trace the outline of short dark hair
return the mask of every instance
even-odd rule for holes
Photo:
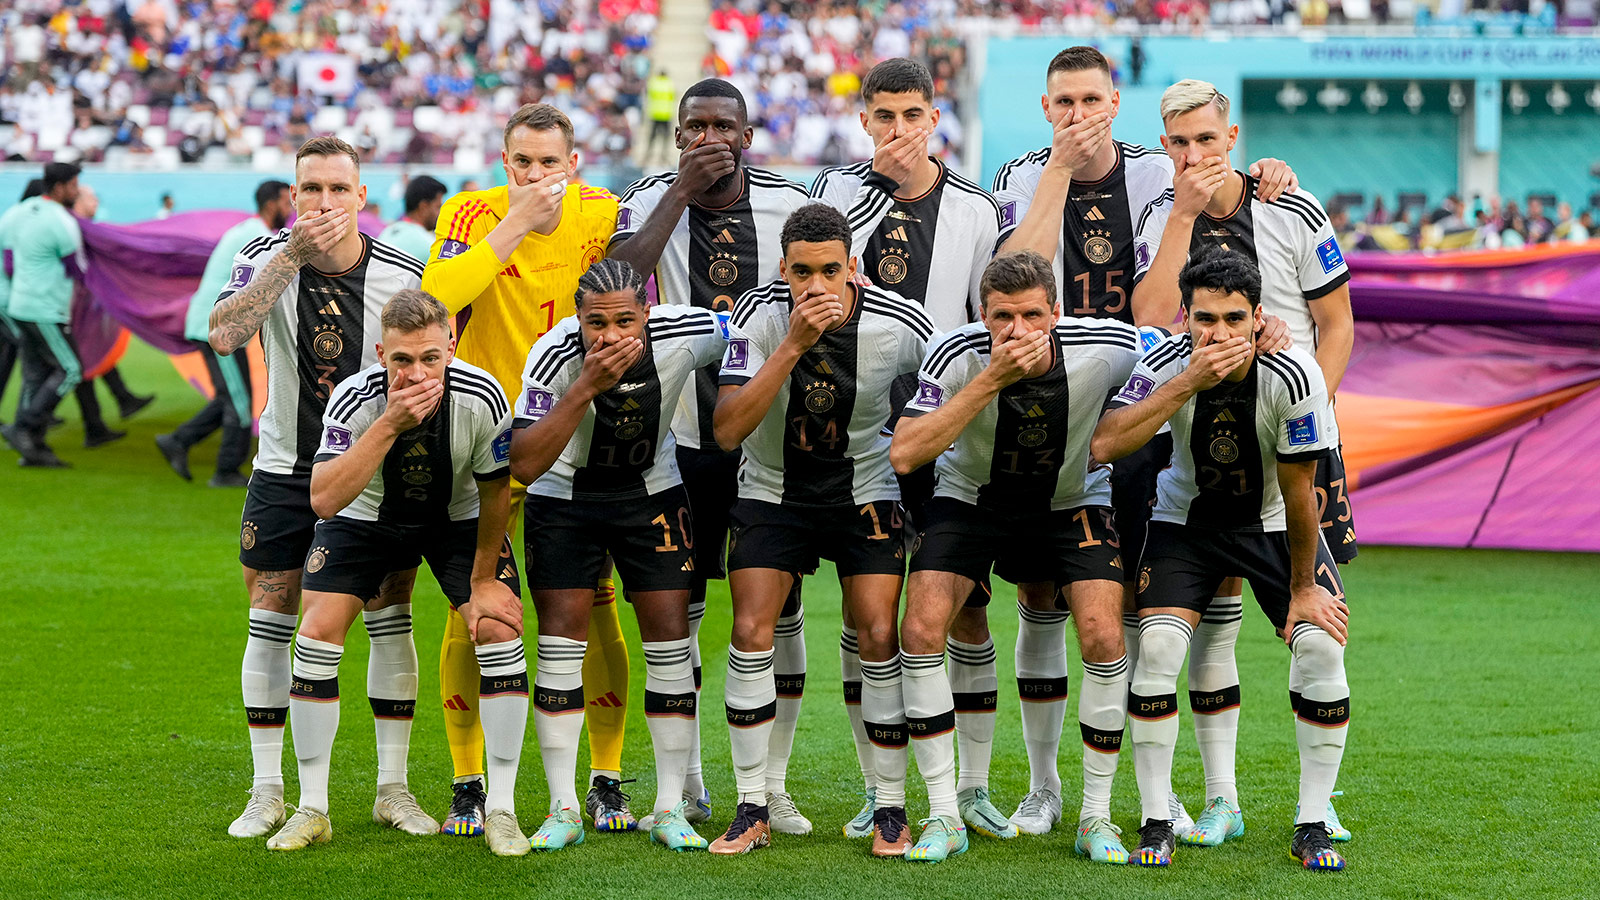
[[[748,112],[745,99],[741,92],[731,83],[722,79],[710,78],[696,83],[688,88],[681,96],[678,111],[680,122],[687,102],[691,99],[699,97],[727,98],[736,101],[741,122],[748,124]]]
[[[432,295],[419,289],[402,289],[394,294],[385,305],[381,313],[381,326],[384,331],[398,331],[404,333],[414,333],[435,326],[443,327],[448,335],[450,331],[450,317],[447,308]]]
[[[643,277],[626,261],[608,257],[597,260],[580,276],[575,295],[575,307],[581,311],[587,294],[603,294],[633,290],[639,306],[646,306],[648,301]]]
[[[45,192],[45,182],[43,178],[34,178],[29,181],[25,187],[20,199],[24,201],[35,197],[42,196]]]
[[[1195,289],[1205,289],[1227,294],[1241,293],[1248,299],[1252,308],[1258,307],[1261,301],[1262,283],[1259,270],[1253,261],[1241,253],[1219,248],[1211,248],[1203,251],[1188,262],[1180,273],[1178,281],[1183,309],[1189,310]]]
[[[1047,79],[1056,72],[1069,72],[1098,69],[1110,75],[1111,69],[1108,59],[1097,49],[1090,46],[1074,46],[1065,49],[1056,54],[1047,68]]]
[[[290,185],[282,181],[276,180],[265,180],[256,189],[254,197],[257,211],[264,209],[267,205],[280,197],[282,191],[291,189]]]
[[[570,154],[574,146],[574,130],[570,118],[558,108],[552,105],[543,103],[528,103],[519,108],[508,120],[504,132],[504,142],[507,146],[515,129],[525,127],[535,131],[560,130]]]
[[[428,203],[444,195],[447,191],[446,186],[439,180],[427,175],[422,175],[411,179],[408,183],[404,195],[405,212],[409,214],[420,208],[423,204]]]
[[[880,93],[900,94],[905,93],[921,93],[931,105],[934,94],[934,84],[931,72],[921,63],[907,58],[892,58],[879,63],[871,69],[862,83],[861,94],[864,102],[870,104],[874,96]]]
[[[60,185],[65,184],[79,177],[81,170],[79,166],[70,163],[52,162],[45,166],[43,172],[43,187],[45,193],[49,193]]]
[[[784,222],[780,235],[781,250],[786,255],[790,245],[795,242],[822,243],[837,240],[842,242],[848,255],[851,248],[851,228],[848,220],[838,209],[830,205],[814,202],[805,204],[792,212]]]
[[[296,153],[295,160],[296,165],[305,158],[315,156],[347,156],[359,170],[361,164],[359,155],[355,148],[347,142],[333,135],[321,135],[312,138],[303,143]]]
[[[1025,249],[1001,254],[993,259],[984,270],[979,284],[980,304],[986,307],[989,296],[993,293],[1015,295],[1032,289],[1041,288],[1045,290],[1049,304],[1053,310],[1057,303],[1057,287],[1051,262],[1033,250]]]

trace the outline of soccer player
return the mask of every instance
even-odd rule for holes
[[[821,557],[835,562],[845,602],[859,630],[863,678],[862,713],[874,745],[875,800],[873,854],[899,857],[910,845],[904,805],[907,735],[894,624],[905,566],[899,488],[889,464],[890,389],[896,379],[916,371],[934,327],[919,305],[886,290],[852,283],[857,271],[848,219],[834,207],[811,203],[791,214],[780,232],[781,280],[743,295],[735,307],[713,423],[717,442],[724,450],[743,446],[728,562],[734,617],[725,696],[739,800],[732,823],[713,848],[720,853],[745,853],[770,841],[768,746],[775,716],[774,633],[798,572],[814,571]]]
[[[999,236],[999,207],[985,191],[927,154],[927,140],[939,122],[931,73],[920,62],[899,58],[878,63],[863,80],[861,122],[877,149],[872,160],[822,171],[813,187],[811,196],[847,213],[865,278],[920,304],[941,334],[962,327],[977,317],[978,284]],[[990,598],[987,582],[975,587],[967,610],[957,621],[948,645],[951,680],[956,692],[960,776],[958,796],[963,819],[981,833],[1003,838],[1016,837],[1017,829],[989,800],[988,773],[996,710],[997,676],[984,608]],[[861,682],[857,632],[846,608],[841,648],[845,696],[867,794],[865,806],[845,828],[847,836],[865,837],[871,834],[875,787],[872,781],[871,745],[861,721]],[[914,534],[925,504],[933,491],[933,469],[927,466],[899,479],[910,532]],[[898,412],[910,397],[915,378],[895,385],[894,409]]]
[[[301,794],[294,816],[267,842],[268,850],[296,850],[332,840],[328,788],[332,749],[339,722],[338,670],[348,629],[391,571],[414,569],[425,558],[450,604],[461,610],[475,639],[482,681],[479,692],[489,760],[486,842],[497,856],[524,856],[530,849],[515,817],[514,788],[526,723],[528,695],[519,581],[504,526],[509,507],[509,462],[512,418],[508,401],[488,373],[454,358],[448,311],[420,290],[401,290],[383,307],[379,361],[342,381],[327,404],[311,481],[311,505],[320,518],[303,575],[304,615],[296,635],[291,698]],[[375,715],[409,719],[416,702],[412,697],[374,705]]]
[[[212,251],[196,292],[191,299],[184,333],[202,355],[213,385],[213,397],[199,412],[172,432],[155,436],[156,445],[174,472],[187,481],[192,479],[188,462],[188,450],[220,428],[222,436],[211,487],[247,487],[247,479],[239,470],[246,460],[253,421],[250,368],[247,354],[236,353],[225,359],[217,354],[208,343],[210,313],[221,290],[233,276],[233,259],[245,246],[256,239],[282,230],[293,207],[290,184],[270,179],[261,183],[255,191],[256,214],[227,230]]]
[[[1163,93],[1161,111],[1166,131],[1161,140],[1175,166],[1172,187],[1141,216],[1135,246],[1137,286],[1132,297],[1140,322],[1169,322],[1180,306],[1176,277],[1188,258],[1209,247],[1235,250],[1255,261],[1262,280],[1262,309],[1284,320],[1295,344],[1313,354],[1332,398],[1348,365],[1354,332],[1348,284],[1349,273],[1325,211],[1312,193],[1302,190],[1267,203],[1260,198],[1255,177],[1229,168],[1228,154],[1238,137],[1238,125],[1229,125],[1229,99],[1206,82],[1185,79]],[[1214,845],[1243,832],[1234,769],[1239,699],[1239,678],[1233,652],[1242,617],[1242,602],[1235,588],[1211,607],[1196,634],[1190,661],[1190,688],[1198,743],[1205,766],[1208,804],[1193,828],[1181,831],[1184,843]],[[1316,467],[1317,510],[1326,543],[1339,563],[1355,558],[1357,547],[1342,461],[1336,446]],[[1303,690],[1300,668],[1290,664],[1290,702],[1297,710]],[[1324,817],[1340,841],[1350,836],[1338,821],[1330,799]]]
[[[1113,461],[1142,445],[1165,423],[1171,422],[1174,445],[1171,465],[1160,473],[1157,503],[1137,579],[1142,651],[1130,685],[1129,712],[1144,823],[1133,864],[1168,866],[1176,843],[1169,807],[1171,761],[1179,724],[1175,685],[1194,629],[1210,612],[1214,593],[1222,579],[1243,572],[1264,612],[1285,638],[1302,679],[1296,734],[1301,759],[1300,806],[1290,852],[1309,869],[1342,869],[1345,861],[1333,849],[1323,814],[1343,756],[1350,705],[1343,655],[1349,616],[1336,564],[1319,529],[1313,483],[1318,462],[1338,443],[1338,431],[1322,372],[1311,354],[1297,346],[1271,356],[1256,353],[1254,335],[1260,326],[1263,279],[1247,255],[1209,247],[1184,267],[1178,278],[1186,331],[1166,340],[1140,362],[1094,432],[1092,451],[1095,459]]]
[[[444,184],[431,176],[423,175],[409,179],[404,194],[405,211],[404,216],[389,225],[379,234],[379,240],[400,250],[424,263],[428,261],[436,227],[444,203],[447,190]]]
[[[690,501],[682,487],[671,426],[673,409],[694,372],[720,357],[727,343],[717,317],[705,308],[648,305],[643,277],[624,262],[608,258],[592,264],[578,281],[575,316],[564,319],[532,347],[517,402],[512,457],[513,476],[527,484],[525,547],[529,590],[538,614],[535,722],[551,797],[550,814],[531,840],[533,849],[553,851],[582,842],[583,829],[574,788],[579,722],[587,687],[581,674],[595,582],[610,554],[638,617],[646,664],[645,711],[654,748],[657,791],[650,819],[651,839],[677,851],[706,849],[707,843],[687,820],[683,783],[697,722],[688,615],[689,592],[696,563]]]
[[[439,216],[423,286],[457,316],[459,356],[489,371],[510,397],[521,393],[522,365],[530,348],[560,320],[573,314],[573,296],[580,274],[602,256],[617,220],[617,199],[604,190],[579,183],[571,122],[557,107],[527,103],[506,121],[502,159],[507,185],[451,196]],[[614,585],[608,570],[598,580],[593,597],[589,647],[582,673],[591,698],[585,712],[592,762],[586,808],[598,829],[617,832],[637,827],[620,786],[629,678],[627,651],[615,603]],[[449,834],[472,835],[480,832],[484,816],[483,747],[475,693],[479,678],[473,644],[462,617],[452,610],[448,614],[440,661],[440,688],[455,777],[452,806],[442,829]],[[515,481],[509,532],[515,539],[526,486]]]
[[[249,630],[240,677],[255,770],[250,802],[228,830],[235,837],[265,836],[283,823],[282,743],[291,689],[290,642],[299,613],[302,573],[318,517],[310,502],[310,471],[322,437],[321,419],[334,387],[375,360],[383,305],[400,290],[420,287],[422,264],[356,230],[356,217],[366,199],[356,150],[341,139],[325,136],[309,140],[297,151],[292,198],[299,216],[293,227],[252,241],[234,258],[231,278],[221,291],[210,317],[209,343],[220,356],[238,352],[259,330],[268,373],[268,394],[242,516],[239,557],[250,601]],[[374,710],[383,711],[376,724],[379,770],[374,819],[417,835],[438,829],[407,788],[405,764],[417,687],[417,660],[410,624],[410,592],[415,570],[390,573],[363,615],[371,640],[367,688]]]
[[[742,154],[753,138],[744,98],[733,84],[708,78],[686,89],[679,101],[676,144],[680,151],[678,170],[643,178],[624,193],[608,253],[642,273],[654,271],[660,299],[664,304],[695,306],[730,314],[736,298],[778,278],[780,251],[778,236],[788,215],[807,202],[806,189],[772,172],[743,164]],[[698,373],[682,398],[673,425],[684,486],[694,507],[697,525],[696,563],[690,603],[691,645],[698,690],[700,665],[698,631],[704,612],[706,580],[726,577],[724,551],[739,455],[718,449],[711,422],[717,395],[716,364]],[[798,582],[780,621],[776,648],[780,696],[767,769],[774,829],[784,833],[805,834],[813,828],[787,793],[786,776],[806,673],[803,621]],[[704,786],[697,730],[685,785],[691,822],[705,821],[710,815],[710,797]]]
[[[1059,52],[1048,65],[1041,105],[1053,132],[1050,145],[1007,163],[996,175],[992,191],[1002,210],[1002,252],[1028,248],[1051,260],[1066,314],[1079,317],[1110,317],[1134,325],[1133,309],[1135,224],[1142,210],[1172,185],[1173,163],[1159,151],[1113,139],[1111,129],[1121,104],[1106,58],[1095,48],[1079,45]],[[1049,593],[1024,592],[1019,599],[1020,622],[1016,648],[1017,675],[1031,783],[1012,820],[1025,834],[1047,833],[1060,816],[1060,781],[1056,762],[1069,690],[1064,641],[1066,616]],[[1112,472],[1112,501],[1122,542],[1124,568],[1133,572],[1154,498],[1155,476],[1169,452],[1163,434],[1147,448],[1122,461]],[[1293,173],[1280,161],[1265,158],[1253,165],[1263,197],[1272,200],[1295,185]],[[1137,627],[1131,591],[1125,594],[1124,638],[1131,666],[1137,659]],[[1174,796],[1174,817],[1186,823],[1188,815]],[[1166,320],[1137,323],[1168,327],[1176,317],[1175,307]]]
[[[958,814],[952,738],[954,700],[942,659],[949,629],[974,584],[986,582],[992,566],[1006,581],[1062,585],[1076,621],[1085,674],[1078,711],[1085,745],[1084,800],[1076,849],[1096,861],[1123,864],[1128,856],[1110,819],[1110,797],[1125,711],[1126,664],[1120,620],[1125,574],[1110,502],[1109,472],[1089,457],[1089,439],[1104,402],[1125,380],[1140,352],[1137,330],[1121,322],[1061,317],[1053,274],[1045,257],[1027,250],[1000,255],[986,268],[981,285],[982,319],[935,341],[921,367],[917,391],[896,431],[892,452],[896,470],[904,473],[937,460],[938,485],[914,550],[901,633],[906,712],[919,767],[928,786],[931,819],[908,859],[936,862],[967,849]]]

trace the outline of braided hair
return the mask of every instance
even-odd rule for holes
[[[575,307],[581,310],[586,295],[612,293],[633,289],[639,306],[647,306],[647,297],[644,285],[644,279],[627,261],[611,258],[602,258],[591,265],[579,279],[575,295]]]

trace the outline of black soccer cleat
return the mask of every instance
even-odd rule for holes
[[[585,801],[586,810],[598,831],[609,832],[631,831],[637,829],[637,821],[627,805],[631,796],[621,790],[622,784],[633,783],[633,779],[622,781],[598,774],[594,779]]]
[[[1176,845],[1176,839],[1171,823],[1165,820],[1150,819],[1138,830],[1141,838],[1139,846],[1130,857],[1129,864],[1148,867],[1165,867],[1171,864]]]
[[[464,783],[453,784],[453,799],[446,819],[440,828],[440,833],[462,836],[477,836],[483,834],[485,825],[485,812],[486,796],[483,780],[474,779]]]
[[[126,437],[129,432],[107,428],[86,434],[84,445],[86,449],[94,449],[109,444]]]
[[[1297,859],[1306,869],[1328,871],[1339,871],[1345,867],[1345,859],[1334,849],[1325,823],[1320,822],[1298,823],[1291,844],[1291,857]]]
[[[130,394],[125,400],[119,400],[119,418],[126,420],[151,405],[156,399],[154,395],[139,396]]]
[[[181,478],[187,481],[192,481],[192,476],[188,463],[188,450],[171,434],[162,434],[155,437],[154,442],[172,470]]]

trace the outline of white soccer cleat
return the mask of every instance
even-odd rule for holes
[[[1041,835],[1049,833],[1057,822],[1061,820],[1062,802],[1060,796],[1048,788],[1040,788],[1029,792],[1020,803],[1010,820],[1022,834]]]
[[[301,806],[278,832],[267,840],[267,849],[277,851],[294,851],[303,849],[315,843],[327,843],[331,841],[332,833],[331,823],[326,814],[320,811]]]
[[[1169,806],[1170,820],[1175,834],[1181,834],[1194,827],[1195,822],[1174,792],[1169,794]]]
[[[416,836],[437,834],[440,829],[439,823],[424,811],[413,794],[404,785],[393,784],[379,786],[373,809],[373,818],[376,823],[386,825]]]
[[[767,796],[770,828],[774,832],[793,835],[805,835],[811,833],[813,826],[812,822],[800,813],[788,792],[769,792]]]
[[[251,838],[267,836],[284,823],[286,819],[282,785],[253,787],[249,792],[250,799],[242,813],[229,825],[228,832],[232,837]]]
[[[498,809],[489,813],[485,820],[484,832],[491,851],[497,856],[523,856],[531,851],[529,840],[521,831],[519,822],[513,813],[503,809]]]

